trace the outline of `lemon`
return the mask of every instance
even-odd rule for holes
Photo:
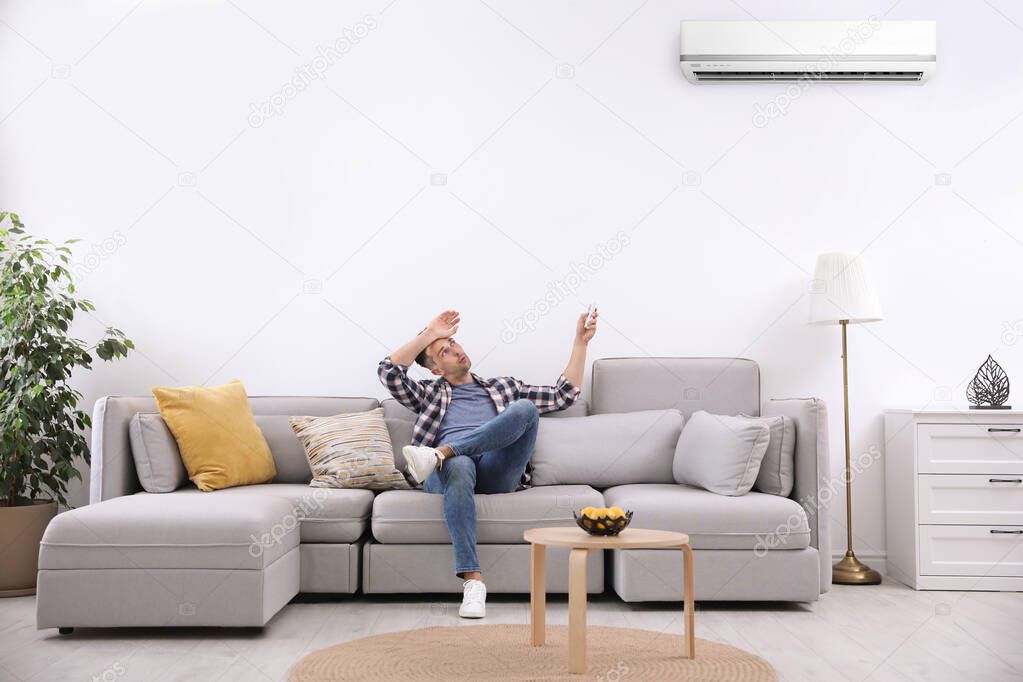
[[[610,518],[615,519],[625,516],[624,510],[621,508],[616,506],[609,509],[607,514]]]
[[[597,522],[597,528],[601,530],[605,529],[605,527],[604,523],[600,522]]]
[[[597,508],[590,506],[588,506],[583,508],[580,512],[580,516],[588,517],[593,518],[597,516]]]

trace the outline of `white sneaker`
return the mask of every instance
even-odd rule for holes
[[[476,579],[470,579],[463,582],[463,600],[459,610],[459,615],[464,618],[485,618],[486,585],[481,581]]]
[[[403,447],[403,452],[406,462],[406,470],[417,483],[422,483],[436,469],[441,458],[441,456],[435,448],[422,446],[407,445]]]

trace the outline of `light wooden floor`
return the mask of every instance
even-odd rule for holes
[[[966,681],[1023,679],[1023,593],[915,592],[890,580],[879,587],[835,587],[819,602],[812,604],[696,604],[697,636],[728,643],[760,655],[775,665],[781,680],[931,680]],[[291,665],[309,651],[372,634],[438,625],[473,626],[482,623],[528,623],[528,595],[490,595],[484,621],[466,621],[457,617],[458,596],[445,597],[345,596],[329,601],[315,601],[302,597],[277,614],[265,629],[79,630],[69,637],[35,629],[34,597],[0,599],[0,680],[102,680],[112,682],[136,680],[281,680]],[[682,633],[679,608],[671,604],[627,605],[611,593],[590,598],[588,623]],[[564,596],[548,597],[548,623],[567,623],[567,606]]]

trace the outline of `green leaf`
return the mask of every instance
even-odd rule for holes
[[[79,240],[70,240],[61,245],[25,233],[18,215],[0,210],[0,507],[15,499],[49,497],[65,503],[69,480],[81,480],[80,463],[89,461],[88,443],[82,433],[91,425],[89,415],[78,408],[83,395],[67,383],[75,372],[91,369],[93,359],[87,343],[70,335],[76,313],[96,310],[89,300],[77,297],[73,273],[66,266],[71,250],[66,246]],[[96,345],[95,354],[105,361],[125,356],[135,345],[118,330],[107,330]]]

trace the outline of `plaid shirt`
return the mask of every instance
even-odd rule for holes
[[[413,427],[413,444],[436,447],[437,436],[451,398],[451,385],[443,378],[432,380],[416,380],[407,375],[408,366],[394,363],[388,355],[379,363],[378,376],[391,395],[404,406],[418,413],[418,418]],[[485,388],[499,413],[515,400],[524,399],[534,403],[541,414],[565,409],[575,402],[581,391],[562,374],[554,386],[529,385],[513,377],[499,377],[484,379],[471,372],[472,379]],[[528,471],[522,478],[522,487],[528,486],[529,476]]]

